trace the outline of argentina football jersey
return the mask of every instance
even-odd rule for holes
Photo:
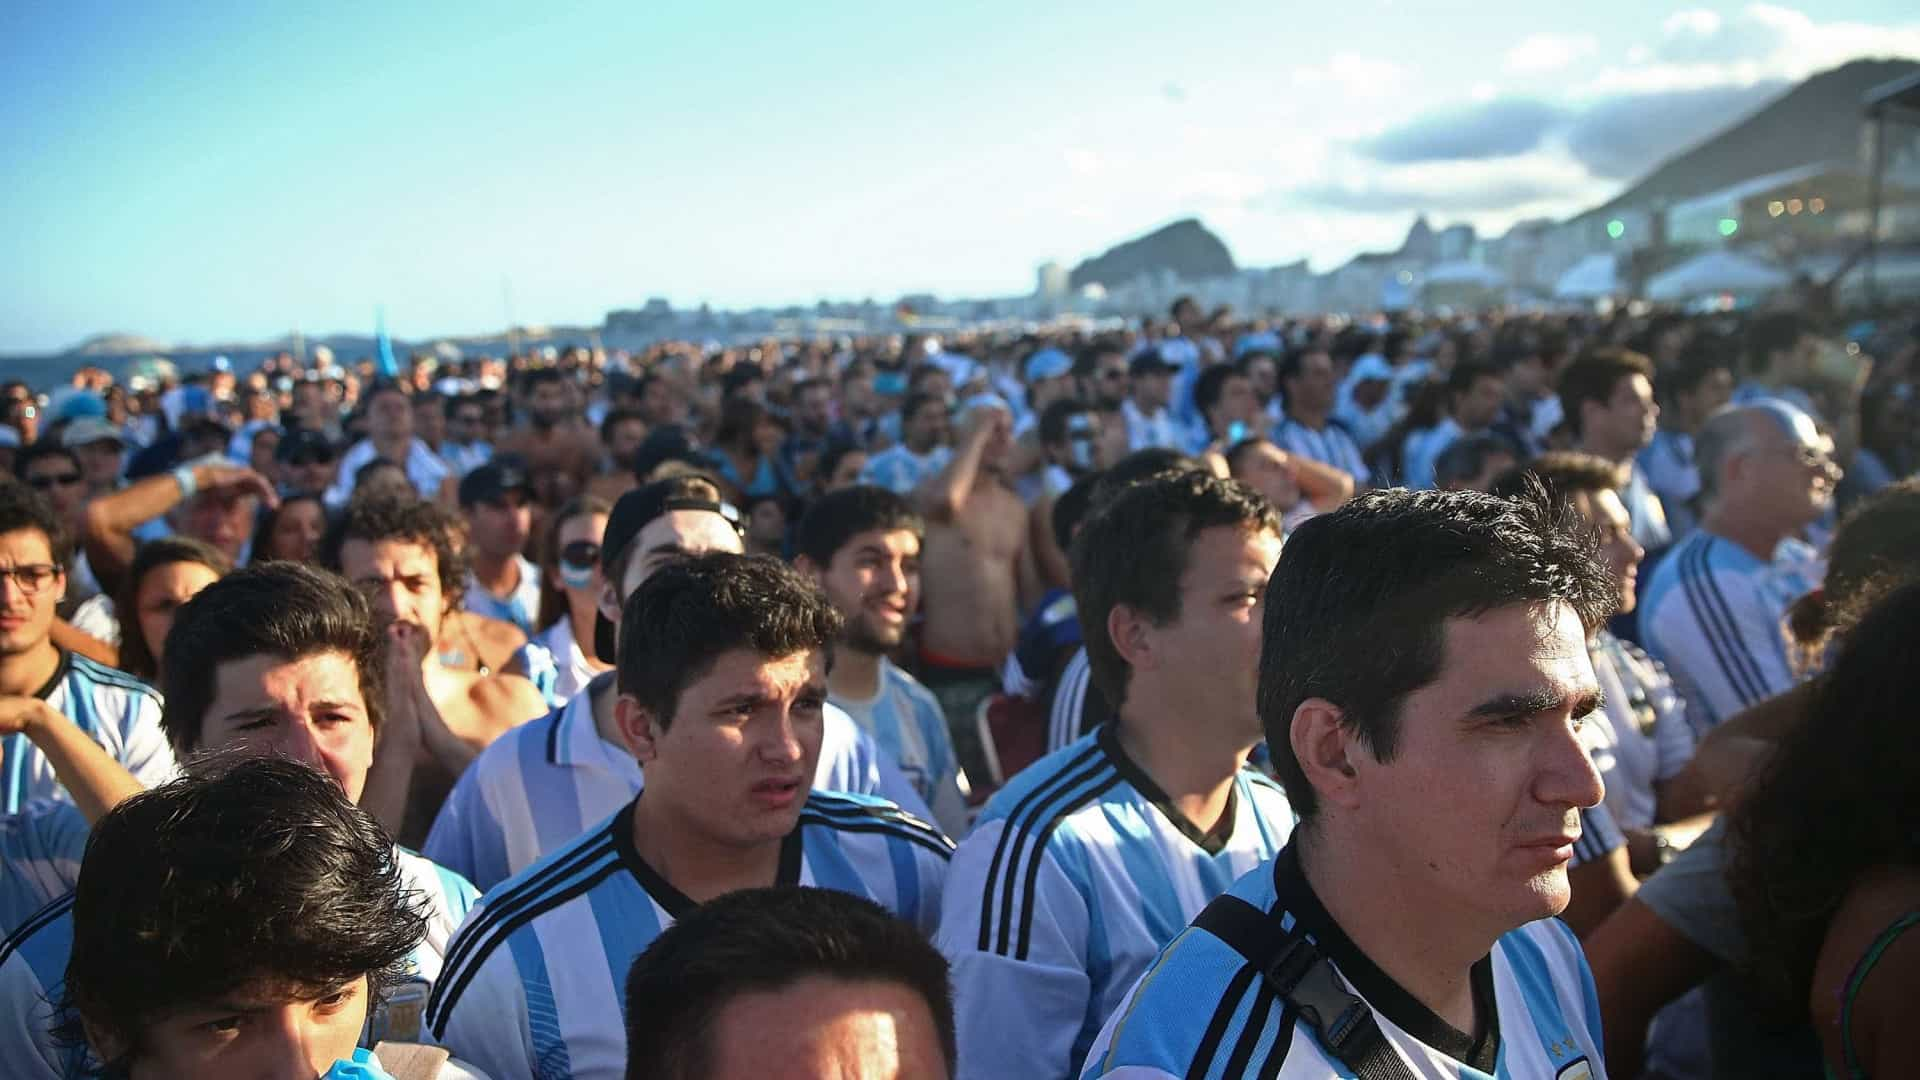
[[[68,803],[43,803],[21,813],[0,816],[0,935],[9,934],[48,901],[71,890],[76,881],[90,828],[80,811]]]
[[[99,744],[148,789],[174,778],[178,769],[161,724],[161,694],[144,682],[78,654],[63,652],[60,669],[38,695]],[[46,757],[23,734],[15,733],[0,742],[0,812],[15,813],[40,800],[72,801]]]
[[[624,1000],[627,973],[636,957],[693,902],[638,856],[633,839],[633,801],[602,824],[488,892],[456,937],[428,1008],[425,1038],[493,1077],[616,1078],[626,1075]],[[794,830],[782,841],[776,884],[828,888],[868,897],[931,935],[936,923],[952,844],[933,827],[879,798],[815,791],[808,797]]]
[[[1197,828],[1125,752],[1110,724],[1032,765],[994,796],[952,862],[938,943],[951,962],[963,1077],[1073,1077],[1102,1022],[1162,948],[1215,896],[1282,848],[1295,820],[1280,787],[1263,775],[1244,768],[1235,776],[1223,818],[1210,831]]]
[[[918,681],[882,656],[878,665],[878,689],[873,697],[862,701],[835,694],[829,702],[843,710],[888,756],[931,810],[934,822],[951,835],[961,835],[967,827],[967,808],[958,783],[959,770],[946,721],[937,699]]]
[[[1229,893],[1277,923],[1288,934],[1304,935],[1330,963],[1338,986],[1368,1004],[1387,1048],[1418,1080],[1590,1080],[1603,1075],[1601,1021],[1593,980],[1574,934],[1556,919],[1542,919],[1506,933],[1470,971],[1471,990],[1483,1031],[1463,1033],[1425,1007],[1363,954],[1330,917],[1302,873],[1291,845],[1272,862],[1238,881]],[[1205,928],[1187,928],[1167,947],[1108,1020],[1090,1051],[1082,1077],[1121,1080],[1168,1080],[1181,1077],[1317,1080],[1352,1075],[1242,952]]]

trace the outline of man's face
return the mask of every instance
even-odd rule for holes
[[[1646,446],[1656,430],[1659,408],[1655,401],[1651,383],[1645,376],[1636,373],[1617,381],[1604,407],[1584,406],[1588,441],[1598,447],[1628,452]]]
[[[1263,404],[1271,399],[1277,388],[1277,365],[1273,359],[1258,355],[1247,362],[1246,374],[1259,401]]]
[[[1215,407],[1216,430],[1224,434],[1233,423],[1237,422],[1252,428],[1259,413],[1260,403],[1254,392],[1251,381],[1245,376],[1236,374],[1226,378],[1221,389],[1221,395]]]
[[[323,770],[338,782],[350,801],[359,802],[373,758],[375,734],[363,696],[357,663],[344,652],[325,650],[293,660],[264,653],[216,664],[213,696],[201,725],[201,747],[208,751],[237,751],[252,755],[288,756]]]
[[[1486,376],[1474,379],[1467,393],[1456,398],[1454,405],[1456,423],[1465,430],[1474,431],[1483,429],[1490,425],[1497,416],[1505,398],[1505,381],[1497,376]]]
[[[303,464],[290,464],[282,466],[282,474],[294,491],[321,492],[333,483],[336,471],[335,459],[328,454],[308,456]]]
[[[447,428],[444,409],[438,400],[424,396],[413,408],[414,418],[414,430],[416,435],[431,446],[438,446],[446,440]]]
[[[369,404],[367,410],[367,430],[372,438],[382,441],[398,441],[413,438],[413,413],[407,396],[395,390],[383,390]]]
[[[755,1080],[766,1075],[768,1061],[781,1062],[783,1076],[856,1080],[908,1077],[943,1080],[949,1075],[935,1024],[926,1002],[910,987],[891,981],[810,976],[778,988],[741,993],[722,1004],[703,1039],[712,1080]]]
[[[1256,698],[1263,606],[1267,584],[1282,547],[1277,534],[1234,526],[1216,526],[1202,530],[1192,543],[1179,584],[1180,608],[1178,616],[1166,625],[1149,627],[1153,647],[1151,661],[1161,677],[1182,680],[1178,699],[1192,703],[1193,715],[1227,719],[1252,742],[1259,738]]]
[[[481,553],[492,558],[508,558],[524,550],[531,529],[532,511],[530,502],[525,491],[513,490],[500,493],[500,498],[476,503],[466,509],[469,526],[469,542]]]
[[[1508,381],[1510,391],[1521,400],[1532,400],[1547,391],[1548,370],[1544,360],[1537,352],[1528,352],[1517,360],[1509,370]]]
[[[837,550],[826,569],[815,568],[813,577],[833,605],[845,617],[844,640],[852,649],[871,654],[888,653],[899,645],[918,603],[920,584],[920,537],[909,529],[872,530],[858,534]]]
[[[1157,369],[1132,376],[1130,382],[1136,404],[1145,411],[1152,412],[1166,406],[1171,399],[1172,372],[1161,369]]]
[[[924,452],[942,441],[946,434],[949,422],[946,406],[940,400],[931,400],[924,403],[903,425],[903,441],[917,452]]]
[[[1285,453],[1270,442],[1263,440],[1245,449],[1235,460],[1234,478],[1243,482],[1265,497],[1278,511],[1285,512],[1298,504],[1302,494]]]
[[[1605,790],[1579,738],[1581,719],[1597,705],[1598,693],[1581,622],[1570,606],[1508,605],[1475,617],[1447,621],[1439,678],[1407,696],[1399,710],[1399,735],[1392,761],[1381,764],[1356,740],[1349,743],[1349,759],[1360,765],[1354,813],[1359,831],[1402,876],[1392,887],[1455,916],[1474,931],[1500,932],[1562,911],[1570,898],[1565,870],[1580,832],[1579,808],[1597,805]]]
[[[820,384],[811,385],[800,396],[795,413],[796,419],[803,433],[816,437],[824,435],[832,423],[832,397],[830,388]]]
[[[609,432],[607,451],[612,461],[624,468],[632,462],[648,432],[645,422],[636,418],[622,421],[613,425]]]
[[[1332,409],[1336,386],[1331,359],[1325,352],[1310,352],[1302,357],[1299,369],[1286,383],[1287,401],[1303,410],[1315,413],[1322,413]]]
[[[340,550],[341,574],[367,595],[379,623],[403,622],[418,628],[435,645],[441,624],[449,609],[448,599],[443,596],[439,578],[437,554],[429,544],[405,539],[387,539],[371,542],[358,538],[345,541]]]
[[[1732,372],[1726,368],[1715,368],[1708,372],[1691,391],[1677,394],[1674,403],[1684,418],[1694,429],[1730,401],[1735,388],[1735,381]]]
[[[676,424],[683,418],[677,395],[669,384],[662,379],[655,379],[647,388],[641,400],[641,407],[649,423],[656,426]]]
[[[455,443],[461,445],[469,445],[486,440],[486,422],[484,409],[477,404],[457,406],[448,428],[448,436]]]
[[[1107,353],[1100,356],[1095,367],[1093,377],[1094,383],[1090,391],[1094,398],[1108,406],[1117,406],[1130,395],[1129,369],[1125,357],[1118,353]]]
[[[236,495],[225,492],[198,492],[172,512],[179,532],[209,544],[237,562],[253,531],[257,499],[251,494]]]
[[[824,650],[808,650],[774,659],[747,648],[721,653],[708,672],[684,688],[668,723],[647,714],[630,696],[620,699],[619,723],[647,777],[648,799],[660,798],[671,817],[696,836],[727,847],[751,848],[777,842],[792,831],[810,790],[822,738],[827,658]]]
[[[164,645],[177,609],[219,578],[212,568],[198,562],[182,561],[158,566],[150,570],[140,581],[135,600],[135,616],[152,655],[158,661],[164,661]]]
[[[617,595],[609,581],[603,589],[598,610],[617,626],[620,622],[622,606],[653,573],[679,559],[712,552],[740,554],[744,551],[742,539],[732,522],[709,510],[675,510],[647,522],[630,544],[631,550],[624,558]]]
[[[1632,612],[1636,605],[1637,572],[1645,553],[1632,535],[1630,516],[1618,494],[1610,489],[1596,493],[1582,492],[1573,496],[1572,505],[1596,530],[1602,557],[1619,587],[1620,613]]]
[[[122,445],[115,440],[102,439],[79,446],[75,452],[80,461],[90,487],[96,492],[111,492],[117,485],[122,463]]]
[[[245,988],[223,1002],[182,1002],[144,1030],[130,1070],[131,1080],[171,1080],[178,1077],[311,1077],[326,1073],[337,1060],[352,1057],[371,1005],[369,979],[363,975],[317,994],[307,990],[291,1000],[283,987]]]
[[[571,396],[564,385],[554,380],[537,384],[530,397],[528,407],[536,423],[552,427],[568,417],[572,405]]]
[[[832,475],[827,478],[826,491],[832,492],[856,485],[869,460],[868,456],[864,450],[850,450],[843,454],[837,461]]]
[[[1766,415],[1751,418],[1747,450],[1734,457],[1740,480],[1723,494],[1730,502],[1746,506],[1749,512],[1783,528],[1796,529],[1820,517],[1830,503],[1842,471],[1831,458],[1831,441],[1819,432],[1805,416],[1798,417],[1791,431]]]
[[[36,528],[20,528],[0,534],[0,609],[0,656],[20,654],[34,648],[46,640],[59,603],[64,596],[66,585],[65,574],[54,562],[47,536]]]
[[[90,489],[85,471],[64,455],[48,455],[32,461],[27,465],[22,479],[48,500],[54,510],[64,521],[77,521],[85,507]]]
[[[755,504],[748,517],[748,539],[754,550],[774,554],[780,551],[785,536],[787,521],[785,511],[778,499],[766,499]]]

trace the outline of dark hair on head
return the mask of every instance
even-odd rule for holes
[[[451,608],[457,607],[465,589],[467,562],[461,545],[455,542],[458,524],[450,513],[435,503],[417,499],[351,498],[345,510],[335,518],[321,542],[320,557],[323,565],[339,574],[344,572],[340,554],[346,542],[354,539],[374,544],[383,541],[401,541],[421,545],[435,552],[438,580],[444,602]]]
[[[376,457],[354,471],[354,489],[357,493],[360,488],[368,484],[374,475],[383,470],[395,470],[406,480],[409,493],[413,491],[412,483],[403,465],[388,458]]]
[[[773,557],[715,553],[681,559],[657,569],[625,603],[618,640],[618,690],[648,710],[663,729],[670,725],[682,691],[705,676],[723,653],[746,648],[772,659],[818,649],[831,656],[831,646],[841,628],[842,618],[813,584]]]
[[[766,372],[756,365],[747,363],[736,363],[721,378],[722,399],[735,397],[740,390],[756,382],[765,382]]]
[[[1695,336],[1681,352],[1675,364],[1659,372],[1655,381],[1658,394],[1662,401],[1673,402],[1681,395],[1693,393],[1713,372],[1723,370],[1733,373],[1736,366],[1728,341],[1717,336],[1703,333]]]
[[[1765,376],[1771,368],[1771,357],[1774,352],[1791,350],[1811,328],[1805,318],[1794,312],[1773,312],[1756,317],[1747,324],[1743,336],[1748,374]]]
[[[1257,702],[1275,769],[1302,821],[1313,818],[1318,800],[1291,748],[1290,730],[1296,709],[1309,698],[1323,698],[1343,711],[1343,725],[1357,733],[1376,759],[1391,760],[1397,748],[1401,705],[1408,695],[1434,681],[1446,659],[1446,622],[1513,605],[1568,604],[1591,631],[1615,610],[1619,590],[1598,556],[1590,532],[1569,508],[1553,505],[1539,489],[1513,500],[1478,493],[1389,489],[1364,492],[1334,511],[1311,518],[1292,533],[1268,586]]]
[[[142,1050],[143,1030],[175,1009],[263,989],[288,996],[324,993],[365,976],[372,996],[401,979],[410,955],[427,933],[425,901],[404,874],[395,844],[370,814],[351,803],[334,780],[306,764],[283,758],[222,755],[191,766],[186,776],[124,801],[95,824],[72,903],[72,949],[65,973],[65,1005],[74,1017],[56,1037],[76,1047],[90,1034],[109,1075],[123,1075]]]
[[[1125,356],[1125,350],[1109,341],[1095,340],[1083,346],[1075,353],[1072,370],[1073,375],[1084,378],[1097,375],[1100,359],[1109,355]]]
[[[559,580],[560,534],[565,524],[578,518],[596,515],[611,515],[611,503],[597,496],[581,495],[569,499],[549,519],[541,541],[541,563],[543,571],[540,581],[540,599],[536,629],[542,631],[551,627],[569,612],[567,597]],[[591,634],[592,626],[573,628],[575,635]]]
[[[48,500],[22,481],[9,477],[0,477],[0,533],[28,530],[40,531],[46,539],[53,564],[64,573],[69,567],[72,557],[72,541],[59,517]]]
[[[452,420],[462,407],[469,406],[484,409],[484,404],[475,394],[458,395],[451,394],[442,396],[443,413],[448,420]]]
[[[916,414],[928,405],[937,403],[944,409],[947,403],[942,395],[916,390],[905,395],[899,413],[903,427],[912,421]]]
[[[924,521],[907,498],[882,487],[870,485],[858,485],[823,495],[814,500],[797,524],[795,550],[824,571],[836,554],[859,534],[872,531],[909,531],[919,538],[925,534]]]
[[[262,511],[256,525],[250,547],[251,558],[258,561],[265,561],[277,557],[271,554],[272,537],[280,519],[291,506],[307,503],[313,503],[319,506],[322,514],[323,528],[328,518],[328,511],[322,494],[318,492],[293,492],[282,497],[277,505]]]
[[[1117,708],[1125,701],[1130,671],[1106,629],[1111,610],[1118,605],[1128,606],[1159,626],[1181,618],[1180,581],[1186,570],[1191,547],[1204,530],[1223,526],[1282,535],[1281,525],[1270,503],[1244,485],[1198,469],[1157,475],[1120,490],[1084,522],[1071,547],[1072,583],[1092,680],[1105,698]]]
[[[1056,497],[1052,506],[1049,524],[1056,543],[1062,552],[1070,551],[1073,537],[1091,509],[1102,473],[1094,472],[1078,477],[1067,490]]]
[[[1892,484],[1857,503],[1839,523],[1829,547],[1823,587],[1798,599],[1788,612],[1788,628],[1806,666],[1815,666],[1843,614],[1854,607],[1871,582],[1892,577],[1920,576],[1920,478],[1911,478]]]
[[[1291,380],[1298,378],[1301,374],[1307,357],[1316,354],[1331,356],[1327,347],[1320,343],[1311,342],[1287,348],[1280,356],[1277,369],[1277,378],[1282,385]]]
[[[1271,441],[1262,435],[1253,435],[1236,442],[1226,449],[1224,456],[1227,463],[1229,472],[1237,478],[1241,472],[1247,455],[1262,445],[1271,445]]]
[[[395,378],[383,376],[373,380],[363,388],[359,398],[362,410],[370,409],[375,398],[384,393],[397,393],[410,400],[412,396],[410,387]]]
[[[1072,418],[1092,413],[1092,407],[1085,401],[1075,397],[1069,397],[1056,400],[1048,404],[1041,414],[1038,423],[1039,440],[1044,445],[1055,445],[1067,441],[1072,435]]]
[[[1912,722],[1913,701],[1920,692],[1920,669],[1912,661],[1912,643],[1920,634],[1920,582],[1909,578],[1883,580],[1860,594],[1877,600],[1841,637],[1830,669],[1813,681],[1806,714],[1787,734],[1729,816],[1727,877],[1748,942],[1751,974],[1766,1003],[1787,1020],[1805,1023],[1814,969],[1832,919],[1863,875],[1880,867],[1920,867],[1920,750],[1920,727]]]
[[[1524,497],[1534,484],[1555,504],[1569,504],[1573,497],[1582,493],[1593,495],[1607,491],[1619,492],[1627,481],[1627,468],[1597,455],[1572,451],[1551,451],[1540,455],[1524,465],[1508,470],[1495,480],[1491,493],[1506,498]]]
[[[599,436],[603,445],[611,446],[614,429],[623,423],[636,422],[645,423],[645,418],[638,409],[622,406],[609,410],[599,427]]]
[[[330,651],[344,654],[354,663],[365,710],[376,732],[383,717],[385,661],[384,641],[363,595],[338,575],[300,563],[277,561],[252,565],[226,574],[177,609],[166,644],[176,662],[162,664],[159,686],[163,693],[162,725],[177,757],[184,759],[200,749],[205,718],[215,694],[218,665],[263,654],[291,661]]]
[[[1437,455],[1434,466],[1436,487],[1447,489],[1461,487],[1484,472],[1490,459],[1503,455],[1515,459],[1520,456],[1512,444],[1503,437],[1491,433],[1457,438]]]
[[[42,460],[62,459],[68,462],[81,474],[84,482],[84,468],[75,451],[50,439],[41,439],[21,450],[15,459],[13,474],[25,483],[30,466]]]
[[[1448,404],[1472,391],[1479,380],[1489,378],[1498,380],[1504,378],[1502,370],[1489,362],[1463,359],[1457,362],[1448,374],[1446,384]]]
[[[1621,381],[1638,374],[1652,381],[1655,373],[1652,362],[1642,354],[1614,346],[1603,346],[1580,355],[1562,371],[1557,385],[1567,423],[1576,437],[1583,433],[1582,407],[1589,402],[1604,406],[1608,404]]]
[[[830,439],[820,456],[814,472],[813,481],[817,488],[822,488],[829,482],[843,460],[851,453],[865,453],[866,449],[854,441],[838,438]]]
[[[207,567],[219,578],[232,570],[231,562],[224,553],[197,539],[175,535],[147,541],[138,548],[114,601],[120,617],[121,637],[118,666],[128,673],[148,682],[154,682],[160,673],[156,647],[163,653],[166,642],[148,642],[139,618],[139,591],[148,575],[159,568],[173,564],[190,563]]]
[[[522,391],[530,395],[538,387],[551,384],[565,384],[568,376],[556,366],[542,366],[528,369],[523,374],[520,379]]]
[[[1201,470],[1205,467],[1191,455],[1170,448],[1149,447],[1131,452],[1108,468],[1097,474],[1097,484],[1093,494],[1093,506],[1096,510],[1126,488],[1161,473]]]
[[[772,415],[766,407],[750,398],[742,396],[734,396],[726,399],[722,403],[713,442],[715,447],[750,447],[755,430],[762,420]]]
[[[1195,382],[1193,392],[1195,406],[1202,416],[1217,404],[1224,395],[1228,379],[1247,377],[1240,368],[1232,364],[1216,363],[1203,370]]]
[[[916,928],[866,898],[831,889],[780,887],[736,891],[695,907],[659,936],[636,959],[627,978],[628,1051],[627,1080],[695,1080],[712,1072],[717,1054],[710,1042],[716,1019],[728,1002],[743,994],[779,990],[807,978],[897,984],[913,991],[926,1005],[949,1072],[956,1061],[956,1042],[948,962]]]

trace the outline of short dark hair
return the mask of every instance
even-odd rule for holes
[[[1123,603],[1161,626],[1181,616],[1180,580],[1186,569],[1191,545],[1203,530],[1220,526],[1281,534],[1281,525],[1270,503],[1245,486],[1199,469],[1154,476],[1122,490],[1084,522],[1071,547],[1073,588],[1093,683],[1116,708],[1124,702],[1130,670],[1106,631],[1110,610]]]
[[[215,1000],[247,986],[319,988],[366,976],[375,995],[401,977],[410,954],[427,933],[425,903],[403,872],[396,846],[370,814],[353,805],[333,779],[305,764],[281,757],[223,755],[192,766],[186,776],[124,801],[95,824],[72,901],[72,950],[65,974],[65,1003],[106,1046],[97,1046],[110,1074],[122,1074],[139,1051],[142,1030],[182,1003]],[[68,1023],[58,1037],[76,1045],[84,1039],[78,1023]]]
[[[177,610],[167,641],[171,656],[191,661],[164,664],[160,684],[164,696],[161,723],[177,756],[184,757],[199,749],[206,712],[214,698],[218,664],[263,654],[294,660],[324,652],[342,652],[354,662],[367,715],[377,732],[383,715],[385,645],[366,601],[356,588],[335,574],[299,563],[277,561],[253,565],[228,574],[204,589]]]
[[[956,1061],[956,1042],[948,963],[917,929],[866,898],[835,890],[785,887],[741,890],[699,905],[658,936],[634,962],[627,979],[628,1053],[627,1080],[694,1080],[712,1069],[714,1048],[707,1042],[715,1019],[727,1003],[742,994],[779,989],[810,977],[895,983],[914,991],[928,1007],[949,1071]]]
[[[818,485],[824,485],[829,481],[847,455],[857,452],[866,453],[865,447],[846,439],[837,438],[829,440],[818,461],[814,474],[814,482]]]
[[[1447,399],[1450,404],[1455,399],[1471,392],[1476,382],[1483,378],[1504,379],[1504,375],[1501,369],[1488,362],[1473,360],[1463,360],[1456,363],[1447,376]]]
[[[336,518],[323,537],[320,554],[323,565],[336,572],[342,572],[341,553],[347,540],[360,540],[370,543],[397,540],[420,544],[435,552],[438,578],[444,601],[457,607],[465,588],[467,566],[464,553],[454,542],[456,525],[450,513],[435,503],[414,499],[375,498],[349,500],[346,510]]]
[[[1331,356],[1329,349],[1324,344],[1308,343],[1288,348],[1280,357],[1277,369],[1277,379],[1283,385],[1301,375],[1305,360],[1309,355],[1319,354]]]
[[[1568,603],[1589,630],[1601,624],[1617,604],[1617,587],[1595,551],[1590,530],[1579,525],[1570,509],[1552,504],[1540,494],[1511,500],[1474,492],[1372,490],[1302,524],[1288,540],[1267,589],[1257,705],[1275,769],[1302,821],[1313,817],[1318,800],[1291,748],[1290,729],[1295,710],[1309,698],[1323,698],[1342,709],[1344,725],[1358,733],[1377,759],[1391,760],[1397,745],[1400,706],[1408,695],[1435,680],[1445,660],[1445,622],[1516,604]]]
[[[140,588],[148,574],[161,567],[183,563],[198,564],[212,570],[218,578],[232,570],[231,560],[222,552],[199,540],[181,535],[172,535],[145,542],[137,550],[114,601],[116,611],[120,613],[121,639],[119,647],[119,668],[136,677],[151,682],[160,675],[155,646],[163,653],[165,642],[148,642],[138,617],[138,599]]]
[[[1804,316],[1791,312],[1773,312],[1756,317],[1745,327],[1744,340],[1747,368],[1749,374],[1760,375],[1769,373],[1772,352],[1791,349],[1811,328]]]
[[[13,478],[0,478],[0,533],[28,530],[40,531],[47,540],[53,563],[64,572],[69,566],[72,556],[71,538],[49,501],[25,483]]]
[[[521,380],[522,391],[530,395],[538,386],[550,384],[565,384],[568,376],[557,367],[543,366],[527,370]]]
[[[375,398],[384,393],[398,393],[410,401],[412,397],[410,388],[397,379],[390,377],[380,377],[369,383],[363,390],[359,399],[363,411],[370,408]]]
[[[1091,508],[1100,479],[1100,473],[1090,473],[1076,479],[1068,489],[1057,496],[1053,504],[1049,524],[1056,543],[1064,553],[1070,550],[1073,536]]]
[[[618,425],[629,422],[639,422],[645,425],[645,418],[638,409],[622,406],[610,410],[602,421],[599,428],[599,436],[603,445],[610,445],[612,441],[612,433]]]
[[[1724,370],[1731,374],[1736,371],[1736,363],[1726,339],[1703,333],[1695,336],[1680,354],[1675,364],[1660,371],[1656,380],[1656,387],[1662,400],[1670,402],[1676,400],[1680,395],[1693,393],[1714,371]]]
[[[407,478],[410,492],[412,488],[411,479],[407,474],[403,465],[388,458],[376,457],[357,468],[353,475],[355,493],[365,485],[372,475],[381,470],[389,469],[399,471],[403,478]]]
[[[917,390],[908,393],[902,401],[899,414],[903,426],[911,422],[916,413],[930,403],[938,403],[944,408],[946,403],[941,395]]]
[[[1582,406],[1587,403],[1608,404],[1620,381],[1635,375],[1645,376],[1650,382],[1654,376],[1653,364],[1645,355],[1621,348],[1608,346],[1590,351],[1576,358],[1560,375],[1558,389],[1565,417],[1571,431],[1577,436],[1582,434]]]
[[[1147,447],[1132,452],[1098,474],[1098,481],[1093,492],[1093,504],[1096,509],[1109,501],[1121,491],[1150,477],[1166,472],[1183,472],[1203,469],[1201,463],[1193,456],[1180,451],[1162,447]]]
[[[1503,437],[1492,434],[1481,434],[1458,438],[1444,448],[1434,461],[1436,487],[1447,488],[1477,476],[1486,468],[1489,459],[1499,455],[1504,455],[1517,459],[1521,456],[1512,444]]]
[[[858,485],[824,495],[815,500],[799,521],[796,532],[796,551],[823,569],[831,562],[835,554],[858,534],[875,530],[912,532],[918,537],[924,535],[924,522],[907,498],[887,489],[871,485]]]
[[[769,657],[785,657],[816,648],[829,654],[843,619],[813,584],[773,557],[714,553],[678,560],[654,572],[624,605],[618,643],[617,681],[619,693],[635,698],[664,729],[669,725],[685,688],[705,676],[724,652],[747,648]]]
[[[1540,455],[1527,464],[1510,469],[1495,481],[1491,494],[1508,498],[1524,497],[1530,489],[1530,484],[1537,484],[1554,503],[1567,503],[1578,494],[1592,495],[1607,491],[1617,492],[1625,486],[1627,475],[1626,467],[1596,455],[1574,451],[1552,451]]]
[[[1093,413],[1092,405],[1078,398],[1069,397],[1053,401],[1042,410],[1038,423],[1039,441],[1044,445],[1056,445],[1071,438],[1073,417]]]
[[[1224,395],[1227,381],[1234,377],[1246,378],[1245,373],[1234,364],[1216,363],[1204,369],[1195,382],[1193,392],[1195,406],[1202,416],[1219,402]]]
[[[13,474],[25,482],[29,466],[43,460],[57,458],[66,460],[84,475],[84,467],[73,449],[48,439],[42,439],[28,446],[19,453],[14,462]]]
[[[1072,369],[1073,374],[1080,377],[1089,377],[1097,374],[1100,358],[1110,355],[1125,357],[1125,350],[1111,342],[1096,341],[1083,346],[1076,352]]]

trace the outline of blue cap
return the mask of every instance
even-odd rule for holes
[[[1049,347],[1037,350],[1027,358],[1025,366],[1025,376],[1028,383],[1059,377],[1068,374],[1072,369],[1072,361],[1063,351]]]
[[[1260,331],[1246,334],[1240,337],[1235,344],[1234,353],[1235,359],[1239,359],[1251,353],[1260,352],[1276,354],[1282,351],[1282,344],[1278,335],[1270,331]]]

